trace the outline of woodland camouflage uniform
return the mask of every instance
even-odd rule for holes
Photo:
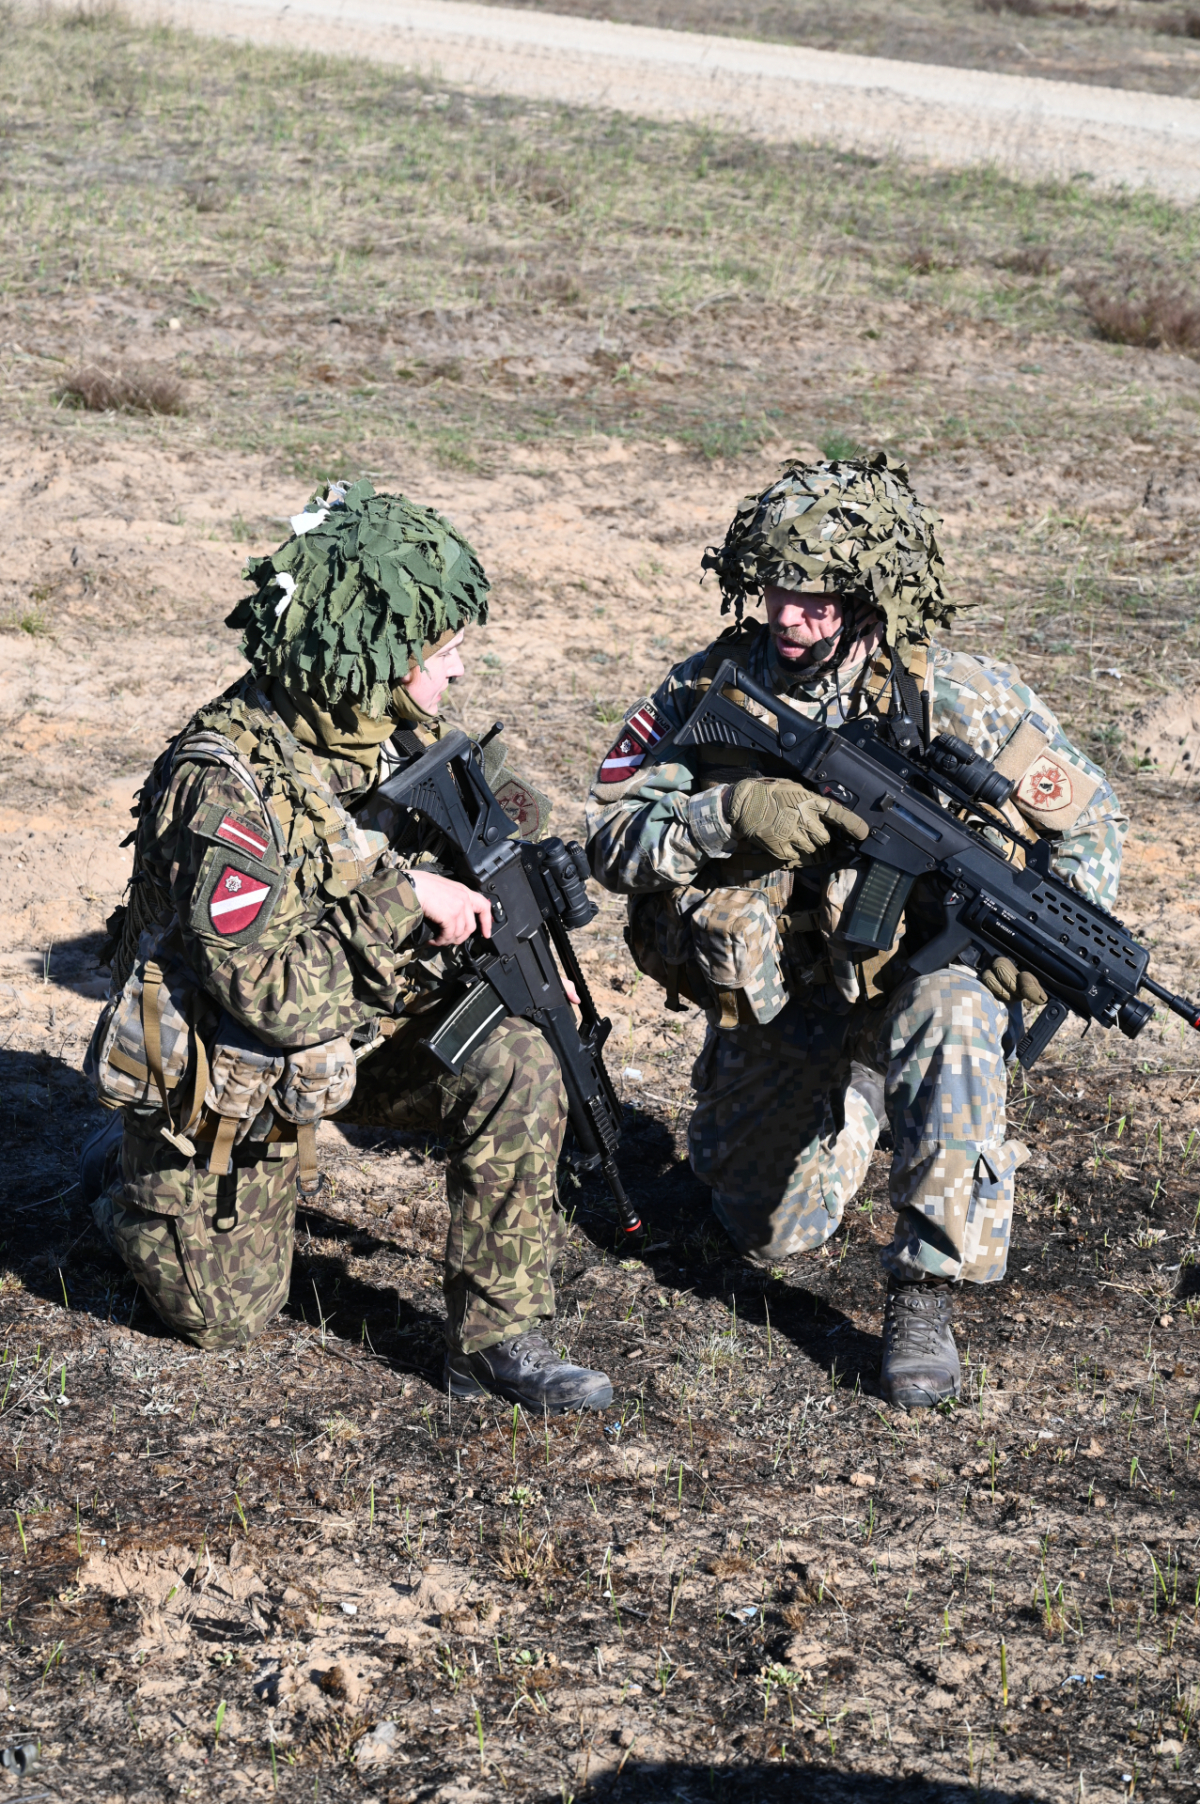
[[[728,595],[745,596],[736,567],[754,511],[774,529],[775,551],[750,578],[793,590],[829,572],[829,559],[790,557],[787,537],[814,491],[834,529],[835,545],[850,540],[847,563],[864,594],[846,586],[854,636],[877,614],[888,620],[885,642],[868,658],[799,671],[780,658],[765,627],[739,621],[718,642],[672,668],[653,696],[634,705],[589,794],[589,858],[599,882],[630,897],[629,943],[638,963],[676,997],[696,1001],[708,1015],[707,1037],[691,1079],[698,1098],[688,1129],[692,1168],[713,1189],[713,1210],[742,1252],[769,1262],[818,1246],[832,1235],[861,1184],[881,1127],[890,1126],[894,1145],[889,1189],[897,1220],[883,1266],[902,1283],[927,1278],[994,1283],[1005,1274],[1016,1169],[1028,1154],[1005,1130],[1007,1007],[965,966],[915,977],[904,968],[903,945],[862,965],[836,938],[836,878],[823,892],[804,888],[803,876],[737,841],[722,801],[729,785],[754,773],[750,757],[718,746],[654,755],[654,747],[693,712],[726,655],[804,714],[833,726],[867,709],[885,713],[901,659],[915,703],[924,690],[932,734],[953,733],[989,760],[1021,746],[1016,824],[1054,835],[1053,869],[1095,903],[1113,905],[1126,821],[1103,774],[1069,743],[1046,707],[1010,667],[927,640],[925,622],[953,614],[927,576],[941,574],[929,513],[902,547],[912,579],[868,582],[870,557],[853,567],[856,495],[870,503],[899,473],[881,457],[872,464],[796,466],[764,497],[748,497],[721,552],[708,555]],[[908,928],[916,945],[928,939],[910,906]],[[852,1061],[882,1081],[851,1083]],[[857,540],[873,557],[869,530]]]
[[[555,1170],[566,1122],[561,1077],[542,1036],[520,1021],[505,1021],[453,1077],[418,1047],[422,1012],[439,1000],[440,954],[416,956],[413,938],[425,918],[404,869],[420,860],[385,809],[351,814],[375,787],[383,741],[402,727],[413,755],[440,736],[439,722],[411,705],[388,671],[409,665],[404,641],[342,658],[340,683],[310,629],[322,561],[340,575],[342,601],[363,585],[372,529],[393,566],[373,578],[408,600],[417,658],[451,637],[462,622],[486,618],[486,584],[470,551],[437,516],[362,485],[295,520],[296,538],[247,569],[258,590],[229,617],[243,632],[253,672],[196,714],[155,765],[139,797],[131,901],[112,923],[114,992],[153,954],[189,1005],[201,1039],[219,1020],[235,1045],[240,1034],[262,1059],[287,1051],[302,1072],[289,1106],[285,1087],[238,1125],[227,1174],[207,1168],[222,1101],[215,1059],[202,1110],[188,1127],[162,1109],[148,1081],[142,1106],[126,1107],[121,1169],[96,1216],[161,1319],[199,1347],[239,1346],[259,1334],[286,1301],[291,1267],[302,1122],[336,1107],[342,1120],[437,1133],[447,1141],[450,1217],[445,1276],[450,1347],[471,1353],[511,1339],[555,1313],[551,1269],[557,1232]],[[531,837],[545,826],[546,800],[508,769],[498,740],[488,747],[488,773],[500,801]],[[292,608],[297,631],[272,638],[270,622]]]

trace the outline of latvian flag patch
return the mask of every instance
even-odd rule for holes
[[[227,812],[215,830],[215,837],[259,859],[264,859],[270,846],[269,836],[259,828],[252,827]]]
[[[604,758],[598,773],[597,782],[602,785],[622,783],[635,774],[642,764],[647,751],[663,737],[663,729],[651,703],[647,701],[638,705],[625,723],[620,734]]]
[[[243,931],[255,922],[271,893],[271,885],[231,866],[226,866],[218,877],[209,897],[208,912],[212,927],[223,936],[233,935]]]

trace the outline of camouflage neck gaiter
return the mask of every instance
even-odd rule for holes
[[[351,762],[361,767],[370,779],[378,768],[380,744],[394,732],[395,721],[387,716],[375,721],[350,703],[341,703],[331,712],[324,711],[310,696],[294,696],[277,681],[271,688],[271,701],[287,728],[301,744],[319,749],[332,758]]]

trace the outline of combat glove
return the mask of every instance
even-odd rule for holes
[[[815,862],[831,841],[830,826],[835,827],[857,842],[867,837],[868,827],[840,803],[813,794],[802,785],[789,779],[754,777],[739,781],[726,790],[725,811],[735,834],[789,867]]]
[[[1036,1006],[1044,1005],[1048,1000],[1047,994],[1034,974],[1020,969],[1007,957],[999,955],[988,969],[980,973],[979,981],[992,995],[1007,1006],[1019,1001]]]

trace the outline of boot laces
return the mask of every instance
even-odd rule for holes
[[[922,1287],[913,1286],[909,1289],[892,1291],[887,1300],[887,1326],[891,1328],[893,1338],[919,1354],[929,1354],[936,1351],[948,1322],[948,1313],[939,1294],[933,1291],[922,1292]]]

